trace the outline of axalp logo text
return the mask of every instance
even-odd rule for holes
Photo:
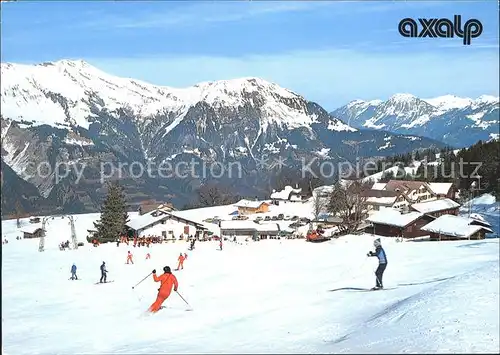
[[[399,23],[398,29],[400,34],[404,37],[418,37],[422,38],[426,37],[435,38],[452,38],[456,36],[463,39],[463,45],[471,45],[471,39],[479,37],[483,31],[483,25],[478,19],[470,19],[464,23],[462,28],[462,22],[461,15],[454,15],[453,23],[451,20],[444,18],[432,18],[428,19],[418,18],[418,22],[413,19],[411,18],[404,18]],[[419,32],[419,22],[421,27]]]

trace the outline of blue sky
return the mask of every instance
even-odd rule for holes
[[[198,82],[248,76],[260,77],[288,88],[331,110],[354,99],[385,99],[394,93],[407,92],[424,98],[447,94],[474,97],[484,94],[498,95],[499,82],[498,53],[498,2],[494,0],[469,2],[451,1],[361,1],[357,2],[331,1],[150,1],[123,2],[119,1],[22,1],[2,4],[2,62],[34,63],[64,59],[83,59],[112,74],[140,79],[156,84],[178,87],[193,85]],[[463,21],[473,18],[479,19],[484,25],[483,35],[472,40],[472,46],[464,46],[460,39],[402,38],[396,29],[401,18],[452,18],[456,14],[462,15]]]

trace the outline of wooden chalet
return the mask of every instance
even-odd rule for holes
[[[410,210],[418,212],[435,217],[447,214],[452,215],[458,215],[460,204],[452,200],[447,198],[414,204],[410,206]]]
[[[372,210],[379,210],[383,207],[390,207],[404,211],[409,211],[411,205],[445,198],[454,199],[456,194],[456,189],[452,183],[429,183],[422,181],[391,180],[386,183],[374,183],[370,190],[365,192],[364,195],[367,199],[368,208]]]
[[[397,209],[403,206],[409,205],[411,202],[410,198],[403,192],[390,191],[384,190],[372,190],[363,191],[362,196],[367,198],[366,203],[369,209],[377,211],[385,207],[389,207]]]
[[[456,199],[458,189],[454,183],[431,182],[430,182],[428,184],[431,189],[435,195],[439,200],[441,198]]]
[[[30,217],[29,219],[29,223],[36,224],[40,223],[41,219],[40,217]]]
[[[157,209],[137,217],[126,223],[126,225],[134,236],[139,236],[147,234],[159,235],[166,237],[170,234],[175,235],[174,232],[179,230],[183,231],[183,234],[200,234],[208,230],[203,224],[180,216],[175,212],[170,212],[163,210]]]
[[[393,237],[413,238],[428,235],[428,233],[421,230],[421,227],[434,220],[434,217],[417,212],[413,212],[402,214],[397,210],[389,208],[376,212],[365,220],[372,224],[366,227],[364,232],[382,236]]]
[[[261,238],[267,236],[278,236],[280,233],[280,229],[278,223],[264,223],[260,224],[252,221],[246,220],[242,221],[234,220],[229,221],[220,221],[220,227],[221,235],[226,236],[260,236]]]
[[[143,215],[145,214],[153,211],[159,209],[167,211],[171,211],[175,210],[173,205],[170,203],[163,203],[155,201],[147,201],[142,203],[141,203],[138,208],[139,215]]]
[[[269,203],[262,201],[254,201],[243,199],[238,202],[234,205],[238,208],[238,214],[242,215],[249,214],[264,213],[269,211]]]
[[[31,225],[24,227],[21,231],[23,234],[23,238],[30,239],[35,238],[39,238],[43,236],[43,232],[42,225],[40,224],[34,224],[36,225]]]
[[[448,240],[471,239],[484,239],[487,233],[493,233],[492,229],[488,227],[488,223],[466,217],[450,215],[442,215],[420,229],[430,235],[431,240],[439,240],[443,241]]]
[[[285,186],[283,190],[278,191],[274,190],[273,191],[270,196],[271,200],[272,200],[272,204],[277,205],[281,203],[292,202],[304,202],[304,197],[302,193],[302,188],[294,188],[290,186]]]

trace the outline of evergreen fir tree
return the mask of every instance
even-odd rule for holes
[[[116,181],[112,183],[108,183],[108,190],[106,198],[101,207],[101,213],[100,220],[93,223],[96,230],[96,236],[100,242],[114,242],[120,235],[124,233],[126,229],[125,225],[128,221],[127,205],[126,204],[123,189]]]

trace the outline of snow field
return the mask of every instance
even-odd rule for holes
[[[195,251],[187,251],[188,243],[180,242],[136,248],[108,243],[97,248],[87,245],[76,251],[58,251],[56,235],[70,235],[66,220],[55,220],[49,224],[45,252],[38,253],[38,240],[14,240],[19,233],[13,221],[3,222],[3,234],[10,242],[2,248],[3,263],[2,274],[4,322],[3,342],[6,354],[93,353],[148,353],[169,352],[178,353],[283,352],[287,353],[348,352],[465,352],[497,352],[499,347],[499,297],[498,276],[499,240],[447,242],[415,242],[397,243],[393,240],[381,238],[390,262],[384,277],[384,287],[393,289],[375,292],[329,291],[338,287],[373,287],[377,259],[365,257],[375,237],[368,235],[344,237],[320,244],[307,243],[303,240],[268,240],[240,244],[225,242],[223,251],[218,250],[218,242],[197,242]],[[195,310],[186,313],[187,306],[174,292],[164,304],[167,308],[152,316],[143,313],[155,299],[159,285],[149,278],[133,290],[133,286],[155,268],[160,272],[165,264],[175,269],[179,252],[188,252],[184,270],[175,273],[179,281],[179,291]],[[108,266],[110,284],[94,285],[100,276],[99,267],[103,259]],[[96,218],[96,214],[78,216],[76,225],[78,234]],[[78,267],[79,281],[68,281],[73,261]],[[134,266],[125,264],[128,249],[134,254]],[[151,260],[145,260],[146,252],[151,252]]]

